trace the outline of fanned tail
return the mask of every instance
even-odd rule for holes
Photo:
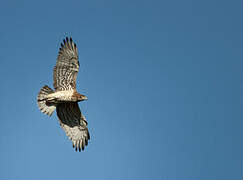
[[[46,100],[46,96],[49,94],[54,93],[54,92],[51,88],[46,85],[42,87],[38,95],[37,101],[39,108],[41,112],[50,116],[52,115],[52,114],[55,110],[56,109],[56,105],[52,103],[47,102]]]

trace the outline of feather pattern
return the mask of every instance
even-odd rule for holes
[[[73,146],[77,152],[78,149],[79,151],[84,150],[84,147],[88,145],[88,141],[90,138],[89,132],[87,126],[87,122],[85,118],[82,114],[80,110],[77,102],[64,102],[66,103],[61,103],[57,105],[57,114],[61,126],[64,130],[66,134],[73,143]]]
[[[76,89],[76,80],[79,69],[78,53],[76,45],[72,40],[72,38],[67,38],[63,40],[63,43],[61,43],[61,48],[60,48],[57,60],[56,65],[53,70],[54,87],[56,91],[71,90]]]

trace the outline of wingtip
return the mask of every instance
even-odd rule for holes
[[[80,152],[84,151],[86,145],[87,146],[88,145],[88,141],[86,138],[85,140],[81,142],[77,142],[72,144],[73,147],[76,152]]]

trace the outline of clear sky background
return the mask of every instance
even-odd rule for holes
[[[216,180],[243,180],[243,94],[243,22],[243,1],[207,0],[166,0],[162,1],[124,0],[120,1],[108,0],[65,1],[61,0],[47,1],[1,1],[0,12],[0,61],[1,93],[0,112],[0,180],[24,180],[28,179],[43,180],[85,179],[114,180]],[[64,36],[72,36],[78,47],[81,67],[78,76],[78,91],[88,96],[88,101],[79,104],[89,124],[91,139],[84,152],[76,153],[59,125],[56,114],[50,118],[39,111],[37,107],[36,98],[41,87],[46,84],[53,88],[52,71],[55,64],[59,46]]]

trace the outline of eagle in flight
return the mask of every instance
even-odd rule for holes
[[[56,109],[61,128],[62,127],[66,134],[73,143],[73,146],[77,152],[78,149],[80,151],[85,149],[83,148],[88,145],[88,141],[90,138],[89,132],[87,126],[87,122],[85,118],[79,109],[78,102],[82,101],[87,100],[86,96],[78,93],[76,89],[76,80],[79,69],[78,52],[76,45],[71,37],[63,40],[60,47],[57,59],[56,65],[53,70],[53,78],[54,82],[53,84],[55,91],[46,85],[42,87],[38,95],[37,101],[40,111],[45,114],[51,116]]]

